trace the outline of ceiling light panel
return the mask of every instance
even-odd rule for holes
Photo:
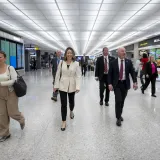
[[[78,10],[79,8],[79,4],[77,3],[58,3],[58,5],[61,11],[62,10]]]
[[[104,10],[106,11],[101,11],[99,12],[99,16],[113,16],[117,14],[117,11],[108,11]]]
[[[142,12],[143,10],[147,11],[154,10],[155,11],[160,9],[160,4],[147,4],[143,9],[142,7]]]
[[[52,10],[53,11],[58,9],[56,4],[54,3],[46,3],[44,4],[36,4],[37,8],[41,10]]]
[[[32,3],[28,4],[24,3],[14,3],[14,4],[18,9],[23,10],[36,10],[37,9],[36,5]]]
[[[1,3],[0,6],[0,10],[7,9],[11,10],[10,9],[12,10],[13,8],[13,10],[18,8],[16,8],[16,7],[9,3]]]
[[[98,13],[98,11],[94,10],[96,11],[92,11],[80,10],[80,15],[83,16],[96,16]]]
[[[43,16],[42,12],[38,10],[22,10],[23,13],[29,16]]]
[[[79,14],[79,10],[61,10],[62,15],[65,16],[78,16]]]
[[[94,3],[99,4],[97,3],[102,3],[102,0],[79,0],[80,3]]]
[[[145,4],[124,4],[122,8],[120,9],[122,10],[135,11],[137,11],[141,9]]]
[[[127,1],[125,0],[104,0],[103,3],[125,3]]]
[[[151,0],[133,0],[135,1],[131,0],[127,0],[126,4],[127,3],[132,3],[130,4],[135,3],[140,3],[144,4],[149,2]]]
[[[122,4],[102,4],[101,10],[115,11],[117,11],[124,5]]]
[[[80,10],[97,10],[95,11],[99,10],[100,6],[100,4],[80,4]]]
[[[153,0],[149,3],[160,3],[160,0]]]

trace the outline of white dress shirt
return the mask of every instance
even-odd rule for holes
[[[123,59],[123,76],[122,80],[126,80],[125,69],[125,59]],[[119,70],[120,73],[121,61],[121,60],[118,56],[118,60]]]
[[[105,58],[107,61],[107,70],[109,71],[109,61],[108,56],[103,56],[104,58],[104,65],[105,63]],[[106,73],[104,74],[108,74],[108,72]]]

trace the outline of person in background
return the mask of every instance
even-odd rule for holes
[[[124,120],[122,116],[122,115],[124,104],[125,99],[130,88],[130,78],[129,76],[131,75],[133,82],[133,87],[136,91],[137,87],[137,79],[135,75],[135,71],[132,63],[131,60],[125,58],[126,56],[126,49],[122,47],[118,49],[118,58],[111,62],[108,75],[108,86],[110,91],[114,90],[115,98],[115,111],[117,120],[116,124],[118,125],[116,126],[121,126],[121,122]]]
[[[15,67],[9,66],[5,63],[6,59],[6,55],[5,52],[1,51],[0,52],[0,142],[2,142],[6,140],[11,137],[9,130],[10,117],[18,121],[20,124],[21,129],[23,130],[25,126],[25,121],[24,117],[20,111],[19,113],[18,106],[18,98],[15,93],[13,86],[14,83],[17,79],[17,74],[14,68]]]
[[[151,95],[152,97],[156,97],[155,93],[156,91],[156,86],[155,88],[156,82],[156,78],[158,77],[157,64],[156,65],[154,56],[150,56],[149,58],[149,62],[146,63],[145,69],[146,81],[144,85],[143,85],[141,89],[143,94],[144,94],[144,92],[150,83],[151,81]]]
[[[67,94],[69,98],[70,115],[70,119],[74,119],[74,114],[73,112],[75,104],[75,93],[78,93],[80,90],[80,81],[81,75],[79,65],[79,63],[75,61],[75,54],[74,50],[70,47],[68,47],[65,52],[64,59],[64,60],[59,63],[58,69],[56,75],[54,87],[54,91],[55,91],[59,90],[60,94],[61,104],[62,125],[61,130],[64,131],[65,131],[66,127],[67,106]]]
[[[61,52],[59,49],[56,53],[56,57],[53,58],[51,62],[52,68],[53,83],[53,86],[55,82],[55,78],[58,66],[61,59]],[[55,93],[54,90],[51,98],[51,99],[55,101],[57,101],[58,89]]]
[[[109,96],[110,92],[108,88],[108,76],[109,66],[112,60],[113,62],[114,58],[110,56],[109,57],[108,49],[109,48],[105,47],[103,49],[103,56],[98,57],[96,63],[95,75],[95,79],[98,81],[99,80],[100,96],[100,103],[101,107],[103,104],[104,95],[104,91],[106,90],[105,99],[105,105],[108,106],[109,106]]]
[[[145,68],[147,61],[148,63],[148,58],[147,54],[144,53],[142,59],[141,58],[142,70],[140,72],[140,78],[142,86],[144,85],[144,82],[143,77],[145,73]]]
[[[82,77],[84,74],[84,78],[87,70],[88,60],[86,56],[85,57],[85,53],[81,59],[81,65]]]
[[[138,77],[138,74],[140,70],[141,66],[141,59],[137,59],[136,61],[135,68],[136,77]]]

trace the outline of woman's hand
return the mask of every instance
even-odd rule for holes
[[[59,88],[54,88],[53,90],[55,93],[58,89]]]
[[[81,90],[77,89],[76,92],[77,93]]]

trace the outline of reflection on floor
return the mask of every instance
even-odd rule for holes
[[[110,107],[99,106],[98,82],[94,81],[94,72],[88,72],[86,78],[82,77],[82,83],[81,92],[76,95],[75,118],[74,120],[70,120],[69,115],[67,121],[67,128],[65,132],[60,131],[61,122],[60,109],[60,100],[56,103],[51,100],[52,88],[52,78],[51,73],[47,70],[32,72],[26,74],[25,78],[28,85],[28,95],[20,99],[19,102],[20,109],[24,114],[26,118],[26,128],[22,131],[21,131],[18,123],[12,120],[10,126],[12,137],[7,141],[3,143],[0,143],[0,160],[159,160],[160,158],[160,107],[159,103],[160,91],[160,83],[157,83],[157,98],[150,97],[150,87],[143,96],[140,91],[140,89],[136,91],[130,90],[126,100],[123,117],[124,117],[124,121],[122,127],[118,128],[115,123],[116,121],[114,111],[114,94],[111,92]]]

